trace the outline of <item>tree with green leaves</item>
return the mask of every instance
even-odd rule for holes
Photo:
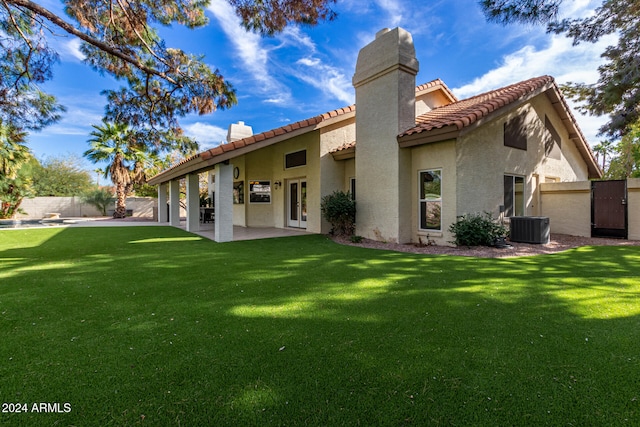
[[[105,216],[107,215],[107,208],[113,201],[113,193],[103,188],[98,188],[93,190],[89,191],[82,196],[82,202],[95,207]]]
[[[31,163],[30,174],[33,181],[33,186],[36,196],[54,196],[58,197],[67,196],[78,196],[88,191],[93,185],[91,176],[89,172],[83,168],[81,157],[70,154],[65,156],[51,156],[44,158],[40,161],[33,159]]]
[[[596,145],[592,147],[594,152],[596,155],[596,160],[602,158],[602,162],[601,166],[603,172],[607,170],[607,160],[612,153],[614,152],[615,148],[613,141],[605,140]]]
[[[107,162],[103,175],[106,179],[109,176],[115,187],[116,195],[116,206],[114,218],[124,218],[126,214],[126,199],[134,184],[141,184],[145,182],[144,166],[148,156],[145,150],[146,146],[138,144],[135,138],[135,134],[126,124],[103,121],[102,125],[93,125],[94,130],[89,141],[92,147],[83,154],[94,163]]]
[[[640,119],[640,49],[640,6],[636,0],[604,0],[591,16],[583,18],[558,20],[562,0],[482,0],[480,2],[489,20],[505,24],[516,23],[542,24],[547,26],[547,32],[565,35],[573,39],[574,44],[585,42],[596,42],[606,35],[615,33],[618,37],[617,45],[607,47],[601,56],[606,59],[606,63],[598,68],[600,78],[596,84],[570,83],[563,85],[563,91],[571,98],[581,103],[579,110],[596,116],[609,115],[611,120],[601,128],[601,133],[615,141],[627,133],[632,125]]]
[[[41,4],[28,0],[2,0],[0,13],[0,120],[23,129],[39,129],[57,120],[63,109],[53,97],[42,92],[38,85],[54,77],[52,67],[59,58],[51,41],[62,34],[74,36],[81,40],[81,50],[85,56],[85,63],[99,72],[113,76],[123,84],[119,89],[102,91],[107,98],[106,117],[109,121],[128,124],[138,144],[159,151],[173,147],[193,148],[195,142],[184,136],[178,120],[188,114],[208,114],[218,109],[228,108],[236,103],[235,89],[218,71],[210,68],[211,59],[168,46],[159,34],[159,28],[177,24],[193,29],[208,24],[205,10],[209,2],[205,0],[145,0],[134,2],[123,0],[64,0],[65,14],[57,14]],[[312,25],[335,16],[330,6],[335,0],[229,0],[247,29],[263,34],[273,34],[293,23]]]
[[[24,173],[24,166],[31,160],[32,156],[30,151],[25,142],[26,133],[13,126],[0,121],[0,219],[10,218],[19,211],[20,206],[24,197],[31,197],[33,194],[29,177]]]
[[[615,155],[611,161],[605,176],[610,179],[640,178],[640,123],[636,123],[631,126],[629,132],[623,136],[619,143],[615,146],[613,151]]]

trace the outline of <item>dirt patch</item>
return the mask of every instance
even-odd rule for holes
[[[555,253],[582,246],[640,246],[640,241],[602,238],[592,238],[555,234],[551,234],[549,244],[533,244],[510,242],[507,248],[486,247],[482,246],[476,247],[454,247],[433,245],[427,246],[421,246],[413,244],[402,244],[379,242],[367,239],[363,239],[361,243],[353,243],[347,238],[334,236],[333,240],[341,244],[370,248],[422,254],[439,254],[488,258],[502,258]]]

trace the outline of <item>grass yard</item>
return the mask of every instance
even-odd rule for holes
[[[337,245],[321,235],[219,244],[170,227],[126,227],[118,228],[61,228],[0,231],[0,400],[3,404],[0,426],[89,426],[386,425],[640,425],[640,247],[587,247],[555,255],[513,259],[487,259],[413,255]]]

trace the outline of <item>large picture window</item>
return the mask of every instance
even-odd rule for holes
[[[523,176],[505,175],[504,178],[504,211],[506,217],[519,216],[524,216],[525,208],[525,180]]]
[[[429,230],[442,231],[442,219],[441,215],[442,207],[442,170],[437,170],[428,170],[419,172],[419,207],[419,225],[421,230]]]

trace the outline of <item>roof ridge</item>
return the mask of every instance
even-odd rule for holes
[[[439,78],[430,81],[426,83],[416,86],[416,93],[424,90],[440,86],[453,100],[458,101],[458,99],[455,95],[445,83]]]
[[[534,91],[546,85],[554,82],[553,77],[546,75],[536,77],[486,92],[433,109],[417,117],[415,126],[400,134],[400,136],[410,135],[433,129],[442,128],[448,126],[455,126],[459,129],[468,126],[498,109],[513,102]]]

